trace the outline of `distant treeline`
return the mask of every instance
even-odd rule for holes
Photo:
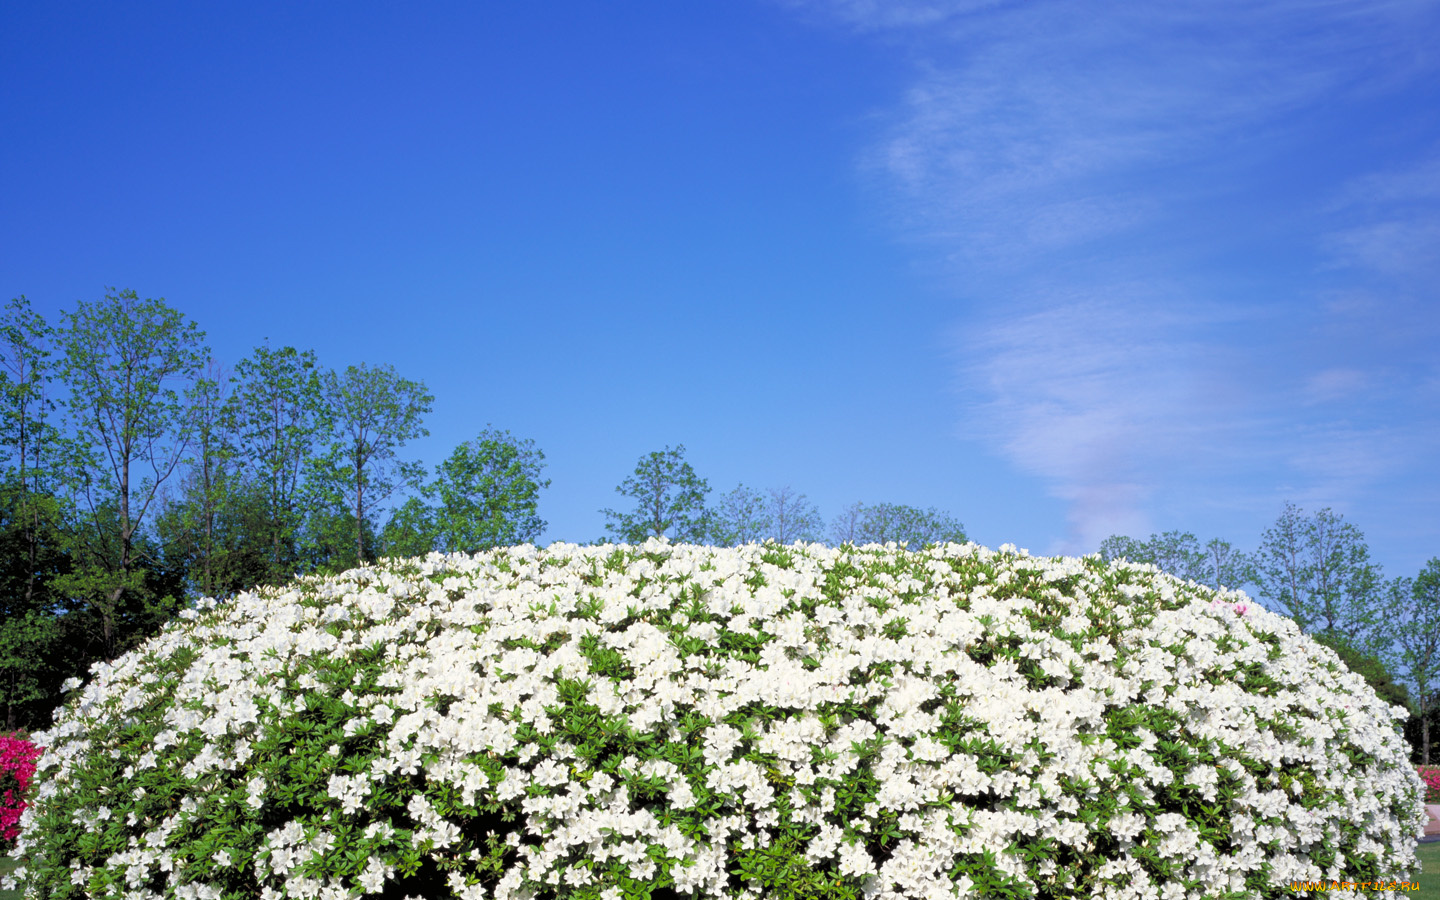
[[[350,365],[342,373],[320,367],[312,351],[262,346],[227,370],[212,358],[198,327],[164,302],[114,290],[48,323],[23,296],[8,303],[0,326],[0,612],[0,713],[6,730],[47,728],[63,682],[137,646],[201,596],[224,598],[256,587],[283,585],[305,574],[333,574],[386,557],[474,551],[535,541],[547,525],[537,513],[544,453],[489,425],[430,472],[398,455],[407,442],[428,434],[423,422],[434,399],[422,382],[402,378],[391,366]],[[683,462],[684,447],[649,454],[617,491],[637,501],[633,512],[606,511],[608,533],[596,541],[639,542],[652,535],[703,543],[738,544],[767,536],[818,541],[820,524],[813,506],[787,489],[771,492],[768,504],[742,484],[708,510],[708,485]],[[855,505],[832,524],[840,540],[965,540],[963,528],[940,513],[887,504]]]
[[[350,365],[341,373],[321,367],[312,351],[262,346],[227,370],[211,357],[199,327],[164,302],[113,290],[49,323],[22,297],[9,302],[0,324],[0,664],[0,708],[6,730],[48,728],[63,682],[136,647],[202,596],[225,598],[256,587],[285,585],[299,575],[336,573],[386,557],[481,550],[535,541],[546,525],[537,512],[544,452],[489,425],[432,470],[399,457],[407,442],[429,434],[423,424],[434,399],[422,382],[402,378],[390,365]],[[1424,698],[1433,698],[1440,651],[1440,614],[1432,627],[1420,620],[1427,603],[1440,609],[1440,558],[1416,578],[1383,582],[1358,530],[1327,510],[1309,519],[1289,505],[1257,552],[1245,555],[1218,539],[1201,546],[1193,535],[1171,532],[1141,541],[1115,535],[1101,545],[1102,556],[1147,563],[1212,586],[1252,586],[1267,603],[1345,654],[1348,663],[1413,712],[1417,744],[1433,709],[1389,681],[1390,672],[1404,673]],[[945,513],[889,503],[853,504],[824,531],[815,506],[786,486],[761,494],[741,484],[709,506],[709,483],[692,471],[682,445],[646,454],[615,491],[634,503],[629,511],[604,510],[607,532],[593,542],[636,542],[661,534],[675,541],[730,546],[767,539],[840,543],[966,541],[964,527]]]
[[[1251,554],[1238,551],[1227,541],[1214,539],[1202,545],[1194,534],[1172,531],[1142,540],[1113,535],[1101,543],[1102,558],[1152,564],[1179,577],[1214,587],[1247,588],[1270,609],[1295,620],[1300,629],[1336,651],[1351,670],[1364,676],[1383,698],[1412,712],[1404,732],[1416,750],[1416,761],[1430,763],[1430,727],[1440,723],[1440,558],[1432,558],[1418,575],[1384,579],[1380,565],[1373,562],[1362,531],[1327,508],[1308,516],[1288,502],[1274,524],[1263,533],[1261,546]]]

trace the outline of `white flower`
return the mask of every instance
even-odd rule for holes
[[[782,838],[860,885],[865,898],[962,896],[974,884],[944,877],[961,856],[993,851],[998,874],[1042,890],[1088,876],[1101,896],[1176,897],[1177,885],[1152,883],[1134,857],[1096,859],[1097,827],[1173,861],[1186,878],[1238,891],[1263,864],[1280,880],[1323,874],[1302,860],[1316,842],[1358,830],[1355,848],[1387,873],[1404,874],[1420,824],[1419,785],[1387,709],[1358,677],[1316,665],[1328,652],[1240,594],[1183,585],[1146,567],[1108,568],[1097,560],[1049,560],[964,545],[902,555],[895,547],[755,546],[723,550],[653,541],[640,548],[521,547],[375,566],[213,606],[201,622],[175,622],[142,649],[107,665],[39,740],[46,746],[31,823],[45,810],[77,811],[55,839],[73,842],[119,817],[140,833],[135,850],[115,853],[106,868],[140,880],[157,871],[183,881],[185,854],[164,848],[225,821],[227,801],[258,809],[279,790],[259,774],[278,721],[326,715],[323,734],[364,735],[358,759],[332,743],[318,764],[308,753],[280,756],[318,784],[304,821],[284,822],[256,842],[214,854],[220,866],[253,855],[264,900],[287,896],[338,900],[350,891],[381,892],[408,840],[435,860],[476,856],[464,840],[475,807],[499,801],[518,815],[506,836],[495,900],[530,900],[542,884],[563,892],[596,883],[602,900],[621,900],[602,864],[619,860],[640,880],[665,870],[684,891],[723,896],[732,847],[769,848]],[[1230,852],[1218,854],[1192,820],[1155,809],[1168,784],[1215,803],[1222,783],[1232,788]],[[135,778],[193,778],[177,808],[159,817],[139,791],[81,792],[78,773],[92,761]],[[635,740],[626,760],[585,758],[561,694],[575,684],[591,722],[626,722]],[[356,832],[359,813],[368,860],[349,880],[300,870]],[[1197,747],[1232,747],[1238,760],[1173,762],[1160,746],[1178,717]],[[1003,851],[1042,835],[1072,849],[1068,866]],[[878,869],[866,848],[880,829],[899,832],[888,863]],[[1125,726],[1140,746],[1123,751],[1105,734],[1120,712],[1145,724]],[[158,712],[133,735],[119,741],[116,724],[153,703]],[[1240,686],[1238,670],[1262,671],[1275,687],[1261,694]],[[835,716],[835,704],[867,705],[875,714]],[[1097,805],[1114,812],[1098,827],[1080,816]],[[750,656],[722,650],[737,640],[760,640]],[[183,896],[201,900],[213,887],[186,881]],[[1274,776],[1250,774],[1256,765],[1291,776],[1284,791]],[[482,893],[458,880],[450,890],[468,900]],[[624,781],[649,778],[643,799]],[[79,865],[56,876],[88,879]],[[861,773],[875,785],[855,797]],[[681,653],[697,637],[703,652]]]

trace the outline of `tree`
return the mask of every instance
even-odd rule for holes
[[[857,502],[846,508],[832,523],[831,528],[832,538],[836,544],[854,543],[865,543],[856,539],[860,533],[865,508],[863,503]]]
[[[428,505],[419,497],[409,497],[406,502],[392,512],[391,516],[378,538],[382,557],[405,558],[422,557],[437,550],[438,538],[434,509]]]
[[[407,441],[430,434],[421,424],[423,415],[429,413],[434,399],[422,383],[399,378],[392,366],[369,367],[363,364],[349,367],[341,377],[330,371],[322,375],[322,386],[332,430],[329,451],[310,465],[310,478],[316,482],[315,497],[326,507],[344,506],[349,514],[356,562],[370,562],[366,549],[367,525],[375,508],[401,484],[418,486],[424,475],[419,463],[396,460],[396,453]]]
[[[1111,535],[1100,542],[1099,553],[1102,559],[1108,563],[1124,560],[1133,563],[1153,565],[1147,543],[1124,535]]]
[[[719,508],[712,517],[712,543],[716,546],[734,547],[760,540],[768,534],[772,527],[772,519],[766,514],[764,501],[759,494],[740,484],[737,488],[722,497]]]
[[[267,500],[265,518],[257,524],[256,537],[270,548],[269,584],[281,583],[295,574],[299,557],[298,543],[304,520],[302,474],[318,438],[328,429],[323,383],[313,350],[301,352],[289,346],[272,351],[268,345],[255,348],[251,357],[238,363],[234,372],[237,384],[229,406],[235,438],[250,477],[263,488]]]
[[[23,296],[10,301],[0,324],[0,438],[5,470],[0,475],[0,697],[4,701],[6,727],[12,731],[20,718],[30,720],[29,710],[52,694],[55,684],[47,684],[47,674],[54,668],[60,636],[56,623],[50,582],[71,570],[61,531],[65,508],[55,494],[57,465],[64,452],[64,440],[48,419],[55,406],[47,395],[53,330]]]
[[[533,440],[517,441],[506,432],[496,432],[488,426],[476,439],[459,445],[448,459],[436,468],[437,476],[432,489],[440,504],[435,512],[435,530],[442,552],[474,553],[495,547],[534,542],[547,524],[537,516],[538,491],[549,486],[550,480],[538,481],[544,458],[543,452],[535,449]]]
[[[49,723],[48,710],[58,703],[60,682],[74,671],[61,669],[59,665],[64,653],[63,636],[50,583],[71,570],[70,559],[64,550],[63,519],[58,499],[22,485],[12,474],[0,486],[0,701],[5,705],[5,730],[13,731],[19,723],[44,725]]]
[[[155,606],[149,589],[156,583],[141,568],[148,560],[138,536],[161,487],[183,460],[190,437],[190,417],[176,387],[194,380],[210,354],[201,344],[204,336],[192,322],[160,300],[140,300],[134,291],[111,291],[101,303],[82,304],[65,318],[59,337],[66,354],[59,370],[69,389],[70,424],[79,439],[69,460],[73,491],[84,501],[83,526],[78,538],[85,568],[63,577],[65,588],[88,599],[100,617],[106,658],[112,658],[120,643],[115,624],[126,602],[134,599],[146,605],[147,618],[165,620],[166,597]],[[137,479],[134,469],[149,469]]]
[[[5,317],[0,322],[0,349],[5,367],[0,372],[0,388],[3,392],[3,408],[0,412],[0,438],[4,443],[7,478],[13,482],[13,506],[8,507],[20,538],[28,573],[18,589],[22,592],[26,609],[35,606],[37,594],[45,589],[40,580],[42,547],[41,536],[48,529],[53,534],[53,524],[59,512],[53,490],[56,486],[56,468],[65,452],[65,441],[48,419],[55,406],[47,394],[51,368],[49,347],[55,331],[31,307],[23,295],[9,302]]]
[[[847,542],[859,545],[874,543],[906,542],[911,549],[920,549],[929,544],[950,542],[963,543],[967,541],[963,526],[944,513],[937,512],[933,507],[923,511],[908,505],[882,503],[871,506],[856,504],[848,509],[835,523],[834,531],[838,544]]]
[[[933,507],[923,510],[906,505],[882,503],[867,509],[861,532],[865,542],[885,543],[890,541],[907,542],[911,549],[919,549],[925,545],[939,543],[965,543],[968,539],[962,525],[947,514],[938,511]]]
[[[809,504],[804,494],[792,498],[790,487],[769,490],[771,501],[769,512],[772,534],[778,543],[787,544],[797,541],[815,542],[820,540],[821,518],[813,504]]]
[[[187,394],[194,456],[190,461],[191,470],[184,483],[185,499],[179,506],[167,506],[161,513],[169,526],[161,531],[188,543],[185,566],[195,589],[201,596],[214,597],[221,593],[220,582],[224,580],[227,588],[233,588],[232,579],[222,579],[219,570],[226,565],[229,548],[222,549],[217,539],[217,529],[223,528],[220,518],[227,512],[233,483],[238,482],[236,461],[238,453],[230,428],[233,417],[229,405],[229,386],[226,372],[212,359],[204,377],[197,379]]]
[[[668,536],[672,541],[702,543],[711,527],[711,517],[704,508],[704,497],[709,491],[708,483],[696,475],[690,465],[683,461],[684,444],[673,450],[667,446],[664,451],[651,453],[637,464],[634,474],[616,488],[616,492],[636,500],[638,505],[634,512],[627,514],[608,509],[600,510],[607,518],[607,532],[617,542],[640,543],[650,537]]]
[[[1224,586],[1231,587],[1246,583],[1250,580],[1248,556],[1237,552],[1227,541],[1212,539],[1203,548],[1194,534],[1173,530],[1159,534],[1151,534],[1147,540],[1139,541],[1128,536],[1112,535],[1101,542],[1100,551],[1102,558],[1108,561],[1123,559],[1133,563],[1148,564],[1176,577],[1217,588]]]
[[[1257,556],[1256,579],[1261,597],[1276,605],[1277,611],[1289,616],[1307,633],[1327,633],[1363,652],[1379,654],[1389,642],[1376,633],[1383,615],[1381,567],[1371,562],[1361,531],[1327,508],[1307,519],[1295,505],[1288,503],[1272,528],[1266,530]]]
[[[357,522],[352,511],[341,506],[313,507],[307,516],[298,549],[297,570],[302,573],[332,576],[375,561],[375,556],[356,557],[357,548],[382,548],[373,510],[367,511],[366,518]],[[361,533],[361,541],[356,540],[357,528]]]
[[[183,478],[180,497],[166,504],[154,523],[167,567],[183,573],[189,595],[223,598],[272,582],[273,571],[269,544],[264,540],[265,529],[270,520],[267,494],[262,486],[244,478],[241,472],[229,472],[206,487],[198,466]]]
[[[65,524],[66,551],[72,561],[73,571],[52,580],[61,614],[57,617],[64,631],[63,643],[85,660],[80,675],[96,660],[112,660],[142,643],[175,617],[186,602],[185,568],[168,557],[150,529],[137,530],[133,537],[133,567],[128,571],[122,601],[112,607],[98,601],[116,580],[105,558],[97,558],[97,552],[113,553],[121,530],[118,499],[112,496],[102,499],[93,509],[77,510],[77,519]],[[91,541],[93,531],[102,534],[99,552]]]
[[[1421,723],[1421,760],[1423,765],[1430,765],[1430,720],[1437,709],[1437,691],[1440,687],[1440,558],[1431,558],[1416,579],[1398,578],[1391,584],[1391,609],[1397,611],[1408,606],[1408,618],[1396,630],[1396,637],[1401,649],[1401,666],[1417,689],[1415,712]]]
[[[1254,563],[1248,555],[1234,549],[1230,543],[1218,538],[1209,541],[1205,548],[1204,579],[1195,579],[1216,589],[1233,588],[1254,583]]]
[[[1134,563],[1151,565],[1178,578],[1199,581],[1203,576],[1206,558],[1195,536],[1187,532],[1172,531],[1161,534],[1152,534],[1147,541],[1138,541],[1127,536],[1113,535],[1101,542],[1100,553],[1107,562],[1122,559]]]

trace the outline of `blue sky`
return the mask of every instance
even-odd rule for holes
[[[431,466],[488,424],[534,441],[546,455],[542,542],[594,540],[640,457],[678,443],[713,491],[789,486],[815,503],[827,523],[854,501],[933,506],[954,515],[981,544],[1014,543],[1037,553],[1092,553],[1105,535],[1183,529],[1252,549],[1288,499],[1310,512],[1329,506],[1362,529],[1387,575],[1414,574],[1440,550],[1440,369],[1440,55],[1440,3],[1358,0],[1138,4],[729,0],[675,4],[5,3],[0,15],[0,296],[27,295],[47,317],[116,286],[166,300],[204,328],[216,359],[231,366],[263,341],[315,350],[324,366],[389,363],[436,394],[429,435],[410,450]]]

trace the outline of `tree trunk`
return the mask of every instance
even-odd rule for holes
[[[38,506],[32,503],[32,514],[27,536],[28,554],[28,573],[25,597],[25,608],[31,608],[35,591],[38,545],[39,517]]]
[[[364,565],[363,544],[363,474],[361,468],[361,458],[360,449],[357,443],[355,454],[355,470],[357,478],[356,512],[355,510],[356,526],[357,565]]]
[[[277,463],[270,471],[270,508],[269,512],[272,524],[273,552],[273,566],[272,575],[279,575],[281,565],[281,530],[284,524],[281,508],[281,471]],[[272,446],[279,447],[281,439],[278,399],[272,401],[272,409],[274,426],[271,433],[272,439]]]
[[[102,610],[102,626],[105,651],[107,661],[113,661],[115,655],[114,650],[116,628],[115,623],[115,612],[124,593],[125,570],[122,565],[121,576],[121,583],[110,596],[108,605]]]
[[[1424,765],[1430,765],[1430,760],[1429,747],[1430,743],[1429,736],[1429,714],[1430,710],[1426,709],[1422,713],[1422,757]]]
[[[26,416],[22,400],[19,434],[19,469],[21,514],[27,513],[28,489],[26,463],[27,444],[25,422]],[[29,563],[25,595],[25,608],[29,608],[33,598],[35,575],[35,541],[38,524],[28,521],[26,539]]]
[[[114,618],[128,581],[128,569],[131,558],[130,551],[135,530],[130,518],[130,490],[129,467],[132,455],[128,439],[123,443],[119,466],[120,480],[119,505],[121,538],[119,568],[119,582],[112,595],[108,608],[103,611],[105,644],[107,659],[114,659],[115,628]]]
[[[205,456],[204,467],[205,552],[205,560],[203,574],[205,596],[214,596],[215,592],[214,588],[212,572],[213,538],[213,524],[214,520],[211,464],[208,445],[203,451]]]

